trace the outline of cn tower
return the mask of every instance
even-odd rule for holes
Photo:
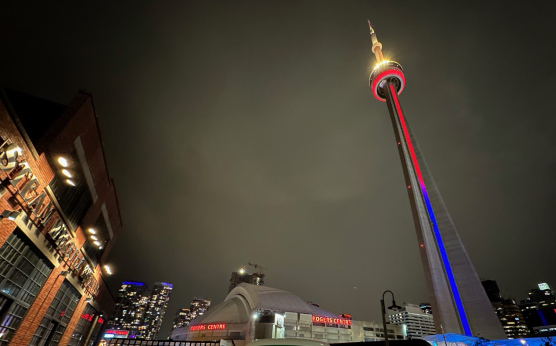
[[[378,61],[370,76],[370,87],[376,100],[387,103],[405,178],[405,184],[409,197],[423,266],[437,333],[452,333],[483,337],[489,339],[505,339],[506,335],[495,313],[449,214],[408,123],[398,98],[405,86],[405,79],[402,66],[396,62],[387,60],[383,57],[382,45],[378,40],[374,30],[369,21],[373,53]]]

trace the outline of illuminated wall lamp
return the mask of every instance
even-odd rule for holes
[[[76,185],[72,180],[68,179],[66,179],[66,183],[69,185],[73,186],[77,186]]]
[[[73,177],[70,171],[66,169],[62,169],[62,174],[69,178],[72,178]]]
[[[68,163],[67,159],[61,156],[57,158],[59,159],[57,160],[60,165],[64,167],[68,167]]]
[[[110,267],[107,265],[105,265],[104,268],[106,272],[108,275],[112,275],[113,274]]]
[[[98,246],[100,246],[100,242],[96,241],[94,241],[94,244]]]
[[[88,231],[90,234],[96,234],[96,232],[93,228],[89,228]]]
[[[95,236],[91,236],[91,239],[95,240],[95,241],[99,239]]]

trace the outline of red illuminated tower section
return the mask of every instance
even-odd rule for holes
[[[506,337],[501,325],[493,310],[470,259],[463,245],[409,126],[406,115],[403,111],[398,98],[405,86],[405,79],[401,65],[396,62],[385,60],[382,53],[382,45],[378,40],[369,20],[373,49],[377,63],[370,77],[370,85],[375,99],[387,103],[395,135],[413,215],[420,251],[434,316],[437,334],[442,332],[479,336],[491,339],[502,339]]]

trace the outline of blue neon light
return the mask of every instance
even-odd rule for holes
[[[145,284],[146,283],[138,282],[124,282],[121,284],[126,285],[131,285],[144,286]]]
[[[539,316],[541,320],[541,322],[543,326],[547,326],[548,324],[544,315],[541,310],[537,309],[537,313]]]

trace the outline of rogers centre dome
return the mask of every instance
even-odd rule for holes
[[[202,316],[190,322],[188,326],[175,329],[170,336],[172,340],[200,341],[225,340],[234,340],[234,345],[238,346],[258,339],[292,338],[315,339],[331,343],[361,341],[367,339],[363,334],[363,324],[378,327],[380,323],[372,322],[352,321],[308,303],[292,293],[274,288],[243,283],[233,289],[221,304],[212,307]],[[405,338],[401,326],[394,332],[400,335],[400,339]],[[382,340],[381,336],[374,335],[366,341]]]

